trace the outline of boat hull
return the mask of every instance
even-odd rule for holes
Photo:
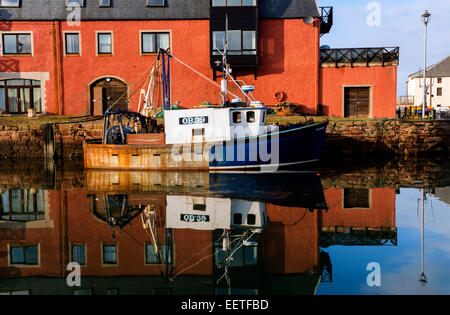
[[[300,164],[318,161],[323,147],[327,123],[317,124],[306,126],[300,126],[285,130],[274,132],[268,135],[261,136],[213,146],[210,155],[218,158],[210,161],[210,170],[217,170],[242,169],[267,169]]]
[[[245,138],[223,143],[207,143],[183,146],[158,144],[144,145],[112,145],[84,143],[84,160],[86,169],[135,170],[188,170],[207,171],[260,169],[275,170],[280,166],[300,164],[319,160],[325,135],[327,123],[304,126],[300,126],[267,134],[262,136]]]

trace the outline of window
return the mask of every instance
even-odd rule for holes
[[[343,208],[349,209],[354,208],[370,208],[370,190],[368,189],[344,188],[344,204]]]
[[[247,112],[247,122],[250,123],[256,122],[255,121],[255,112],[251,111],[249,112]]]
[[[65,44],[66,54],[69,55],[79,55],[80,53],[79,44],[79,34],[77,33],[66,33],[65,36]]]
[[[91,289],[84,289],[82,290],[74,290],[73,293],[74,295],[81,296],[87,296],[92,295],[92,293]]]
[[[105,245],[104,243],[103,248],[103,263],[106,264],[117,264],[117,247],[114,243],[114,245]]]
[[[256,31],[229,30],[228,33],[228,49],[229,55],[256,55]],[[213,55],[217,55],[221,54],[216,50],[223,50],[225,41],[226,31],[214,31],[213,34]]]
[[[112,54],[112,34],[110,33],[99,33],[97,34],[98,54]]]
[[[266,111],[263,111],[262,118],[262,123],[265,124],[266,116]]]
[[[144,262],[147,264],[166,264],[164,263],[171,264],[172,262],[172,253],[167,251],[169,250],[168,249],[166,245],[162,245],[156,250],[155,246],[148,244],[147,244],[145,248],[146,261]]]
[[[165,4],[165,0],[147,0],[147,6],[164,6]]]
[[[440,84],[442,83],[442,78],[437,78],[437,83]]]
[[[240,213],[235,213],[233,217],[233,220],[234,224],[238,225],[242,224],[242,214]]]
[[[85,251],[85,245],[83,244],[72,244],[71,249],[71,258],[72,262],[75,262],[79,264],[80,265],[84,265],[86,264]]]
[[[249,214],[247,217],[247,224],[250,225],[255,225],[256,223],[256,215],[252,214]]]
[[[256,0],[212,0],[212,4],[213,8],[215,6],[256,6]]]
[[[40,81],[19,79],[12,79],[10,80],[0,81],[0,110],[7,113],[26,113],[29,108],[33,108],[38,112],[42,112],[41,95],[41,85]]]
[[[196,129],[192,129],[192,137],[200,136],[204,136],[205,134],[205,128],[198,128]]]
[[[256,32],[254,31],[243,31],[242,34],[242,47],[243,49],[242,54],[245,55],[256,55]]]
[[[20,5],[20,1],[18,0],[0,0],[0,7],[19,7]]]
[[[30,291],[28,290],[23,290],[19,291],[15,291],[5,292],[0,292],[0,295],[30,295]]]
[[[45,219],[45,193],[42,189],[37,191],[31,190],[26,190],[16,189],[10,190],[6,189],[1,195],[0,204],[0,220],[8,221],[23,222],[37,221]]]
[[[38,265],[39,261],[38,256],[38,245],[17,246],[13,245],[14,246],[10,246],[10,264],[15,265],[13,264],[28,265]]]
[[[111,1],[109,0],[100,0],[99,5],[101,7],[111,7]]]
[[[31,34],[16,34],[8,33],[2,35],[3,49],[3,54],[10,54],[27,55],[31,55],[32,51],[31,46]]]
[[[141,35],[141,53],[146,54],[157,53],[161,49],[167,50],[170,49],[170,34],[167,32],[160,33],[154,32],[142,32]]]
[[[198,211],[206,211],[206,204],[194,204],[193,206],[193,210]]]
[[[84,6],[84,0],[66,0],[66,7],[73,7],[77,6],[82,7]]]
[[[442,96],[442,88],[440,87],[438,88],[437,89],[437,96]]]
[[[233,112],[233,123],[237,124],[242,122],[242,116],[241,112]]]

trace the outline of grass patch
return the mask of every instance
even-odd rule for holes
[[[57,123],[62,124],[79,123],[83,123],[89,122],[96,118],[91,116],[63,116],[50,115],[46,116],[39,116],[30,118],[25,116],[0,116],[0,126],[28,126],[50,124]]]
[[[97,119],[96,122],[101,124],[101,117],[69,115],[65,116],[51,115],[46,116],[41,116],[30,118],[23,116],[0,116],[0,126],[28,126],[50,124],[56,123],[59,124],[68,124],[87,123]],[[361,118],[348,118],[338,117],[316,116],[307,116],[297,115],[289,116],[267,115],[267,124],[274,124],[283,125],[303,123],[312,119],[317,123],[328,121],[332,122],[359,121],[382,121],[385,119]],[[158,125],[164,125],[164,118],[157,118]],[[401,120],[404,121],[418,122],[423,121],[431,121],[429,120]]]

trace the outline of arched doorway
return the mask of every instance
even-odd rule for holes
[[[114,78],[103,78],[98,80],[91,84],[90,88],[91,92],[91,115],[104,115],[107,109],[111,107],[114,103],[116,105],[112,108],[115,110],[128,110],[128,97],[127,93],[128,89],[127,84],[118,79]]]

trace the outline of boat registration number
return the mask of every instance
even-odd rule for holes
[[[204,124],[208,124],[208,116],[200,116],[198,117],[185,117],[179,118],[179,124],[182,125],[187,125]]]
[[[207,215],[199,215],[185,214],[181,214],[181,221],[188,222],[208,222],[210,221],[210,217]]]

